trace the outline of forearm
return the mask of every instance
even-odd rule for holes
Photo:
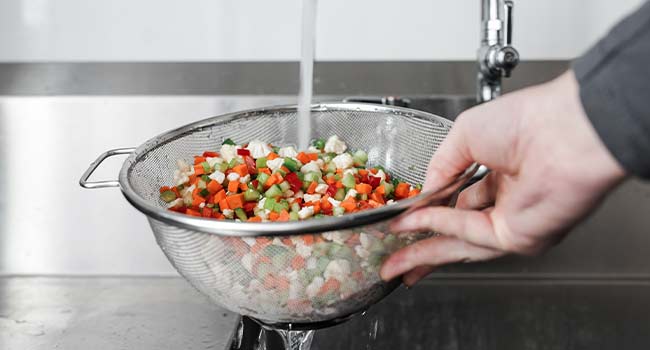
[[[580,86],[580,96],[585,111],[602,140],[613,155],[629,173],[646,178],[650,178],[650,2],[646,2],[639,10],[625,19],[583,56],[574,61],[573,68]]]

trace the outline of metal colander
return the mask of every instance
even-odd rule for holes
[[[166,210],[163,202],[159,198],[159,187],[172,183],[177,159],[189,160],[206,150],[218,150],[225,139],[230,138],[239,144],[258,139],[282,146],[297,143],[297,107],[291,106],[252,110],[206,119],[157,136],[136,149],[123,149],[106,152],[92,164],[80,182],[86,188],[119,186],[128,201],[147,216],[159,245],[178,272],[200,291],[220,306],[269,324],[311,324],[339,319],[363,310],[389,293],[396,285],[381,282],[378,272],[381,261],[391,253],[426,234],[395,234],[389,231],[387,220],[414,206],[422,205],[426,196],[422,195],[379,208],[347,215],[302,221],[263,223],[223,221],[193,217]],[[312,106],[312,138],[323,138],[336,134],[352,149],[362,149],[368,152],[369,166],[381,165],[391,174],[410,183],[423,183],[429,160],[450,129],[453,122],[428,113],[396,107],[351,103],[331,103]],[[124,163],[119,175],[119,181],[88,182],[89,175],[106,157],[121,153],[131,153]]]

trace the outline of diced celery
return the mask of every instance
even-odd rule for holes
[[[293,211],[289,213],[289,217],[291,221],[295,221],[299,220],[299,216],[297,212]]]
[[[273,152],[277,154],[278,152],[279,154],[279,150],[280,148],[276,146],[273,146],[272,149]]]
[[[223,173],[224,173],[227,171],[229,164],[225,162],[220,162],[222,163],[215,163],[214,165],[214,169],[219,171]]]
[[[393,193],[394,187],[392,183],[388,183],[384,181],[382,181],[380,185],[381,185],[384,187],[385,191],[385,195],[387,196]]]
[[[285,158],[284,159],[284,166],[287,167],[290,171],[295,172],[298,170],[299,170],[299,166],[297,162],[294,159],[287,157]]]
[[[273,198],[267,198],[264,203],[264,209],[270,210],[274,210],[275,206],[277,203],[277,201]]]
[[[328,163],[332,161],[332,160],[336,155],[335,153],[333,157],[332,154],[333,153],[327,153],[325,154],[321,154],[319,155],[320,159],[321,159],[326,163]]]
[[[242,208],[236,208],[234,211],[234,212],[237,217],[238,218],[243,221],[246,221],[248,218],[245,212]]]
[[[422,184],[416,184],[415,187],[416,189],[421,190],[422,190]]]
[[[241,163],[239,158],[237,157],[233,158],[232,158],[230,162],[228,164],[228,168],[232,168]]]
[[[184,189],[186,187],[182,184],[177,186],[177,190],[180,191]]]
[[[368,195],[364,193],[365,194],[358,195],[360,196],[360,200],[368,200]]]
[[[201,174],[201,178],[206,184],[210,182],[211,180],[208,175],[204,175],[206,174],[202,175]]]
[[[327,171],[332,173],[336,172],[336,170],[337,168],[335,163],[334,162],[330,162],[328,163],[327,164]]]
[[[222,143],[222,145],[235,145],[234,141],[232,139],[229,138],[225,139]]]
[[[336,193],[334,197],[334,199],[338,201],[342,201],[344,199],[345,195],[345,189],[341,188],[339,188]]]
[[[256,159],[256,167],[259,168],[263,168],[267,167],[267,159],[266,157],[263,157]]]
[[[250,188],[244,192],[244,199],[247,201],[255,201],[259,199],[260,193],[257,191],[251,188]]]
[[[176,199],[176,195],[173,191],[169,190],[168,190],[166,191],[165,191],[160,194],[160,198],[165,202],[168,203],[173,201]]]
[[[200,189],[205,189],[207,187],[207,183],[202,179],[197,182],[197,187]]]
[[[274,207],[273,211],[279,213],[283,210],[287,210],[289,209],[289,205],[288,201],[284,200],[281,200],[275,204]]]
[[[296,172],[297,177],[302,181],[304,181],[304,174],[301,172]]]
[[[345,209],[342,207],[336,207],[334,208],[333,208],[332,212],[334,216],[339,216],[344,214],[345,213]]]
[[[206,207],[210,208],[214,208],[215,204],[211,203],[207,203],[209,204],[206,204]]]
[[[334,180],[338,181],[342,179],[342,178],[339,174],[335,174],[334,179]]]
[[[323,139],[317,139],[313,141],[312,144],[314,147],[320,150],[323,150],[325,146],[326,141]]]
[[[283,177],[285,177],[287,174],[284,170],[280,169],[277,170],[273,173],[278,173]]]
[[[296,213],[300,211],[300,209],[301,209],[299,204],[297,203],[293,203],[291,206],[291,208],[292,212],[296,212]]]
[[[271,176],[265,173],[259,173],[257,179],[260,185],[264,185],[269,178]]]
[[[278,185],[273,185],[265,192],[265,196],[268,198],[272,198],[276,197],[281,196],[283,191],[281,189]]]
[[[321,179],[322,175],[320,172],[310,172],[306,174],[305,173],[304,180],[306,182],[312,182],[317,181]]]
[[[354,164],[356,166],[365,166],[366,163],[368,159],[368,157],[367,153],[362,150],[357,150],[354,154],[352,158],[353,158]]]
[[[343,185],[347,188],[354,188],[356,184],[356,182],[354,176],[351,174],[347,174],[343,177],[342,181]]]
[[[283,192],[284,192],[288,191],[291,187],[289,183],[286,181],[284,181],[280,183],[279,186],[282,191]]]
[[[212,167],[210,166],[208,162],[202,162],[201,165],[202,166],[205,173],[210,173],[212,171]]]

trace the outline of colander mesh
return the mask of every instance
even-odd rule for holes
[[[158,243],[170,261],[182,276],[214,302],[230,310],[271,323],[306,323],[326,321],[360,311],[389,293],[391,289],[379,279],[378,269],[384,257],[425,234],[394,235],[388,231],[386,222],[344,230],[277,238],[269,237],[241,238],[220,236],[182,228],[149,218]],[[439,117],[413,111],[381,108],[371,109],[336,104],[318,106],[312,113],[312,138],[326,138],[336,134],[352,149],[367,150],[370,165],[380,165],[393,175],[411,183],[423,182],[429,160],[450,129],[452,123]],[[159,187],[172,183],[177,159],[191,161],[193,156],[208,150],[219,150],[224,139],[229,138],[240,144],[255,140],[263,140],[280,146],[297,144],[297,114],[295,108],[245,112],[233,119],[212,118],[200,127],[148,143],[128,169],[127,178],[134,192],[145,200],[163,207],[159,197]]]

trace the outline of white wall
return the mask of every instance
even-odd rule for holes
[[[6,0],[0,2],[0,61],[255,61],[296,60],[299,55],[300,0]],[[473,59],[478,39],[479,0],[321,0],[319,4],[317,60],[432,60]],[[642,0],[516,0],[514,42],[525,59],[558,59],[574,57],[582,52],[620,18],[640,4]]]

